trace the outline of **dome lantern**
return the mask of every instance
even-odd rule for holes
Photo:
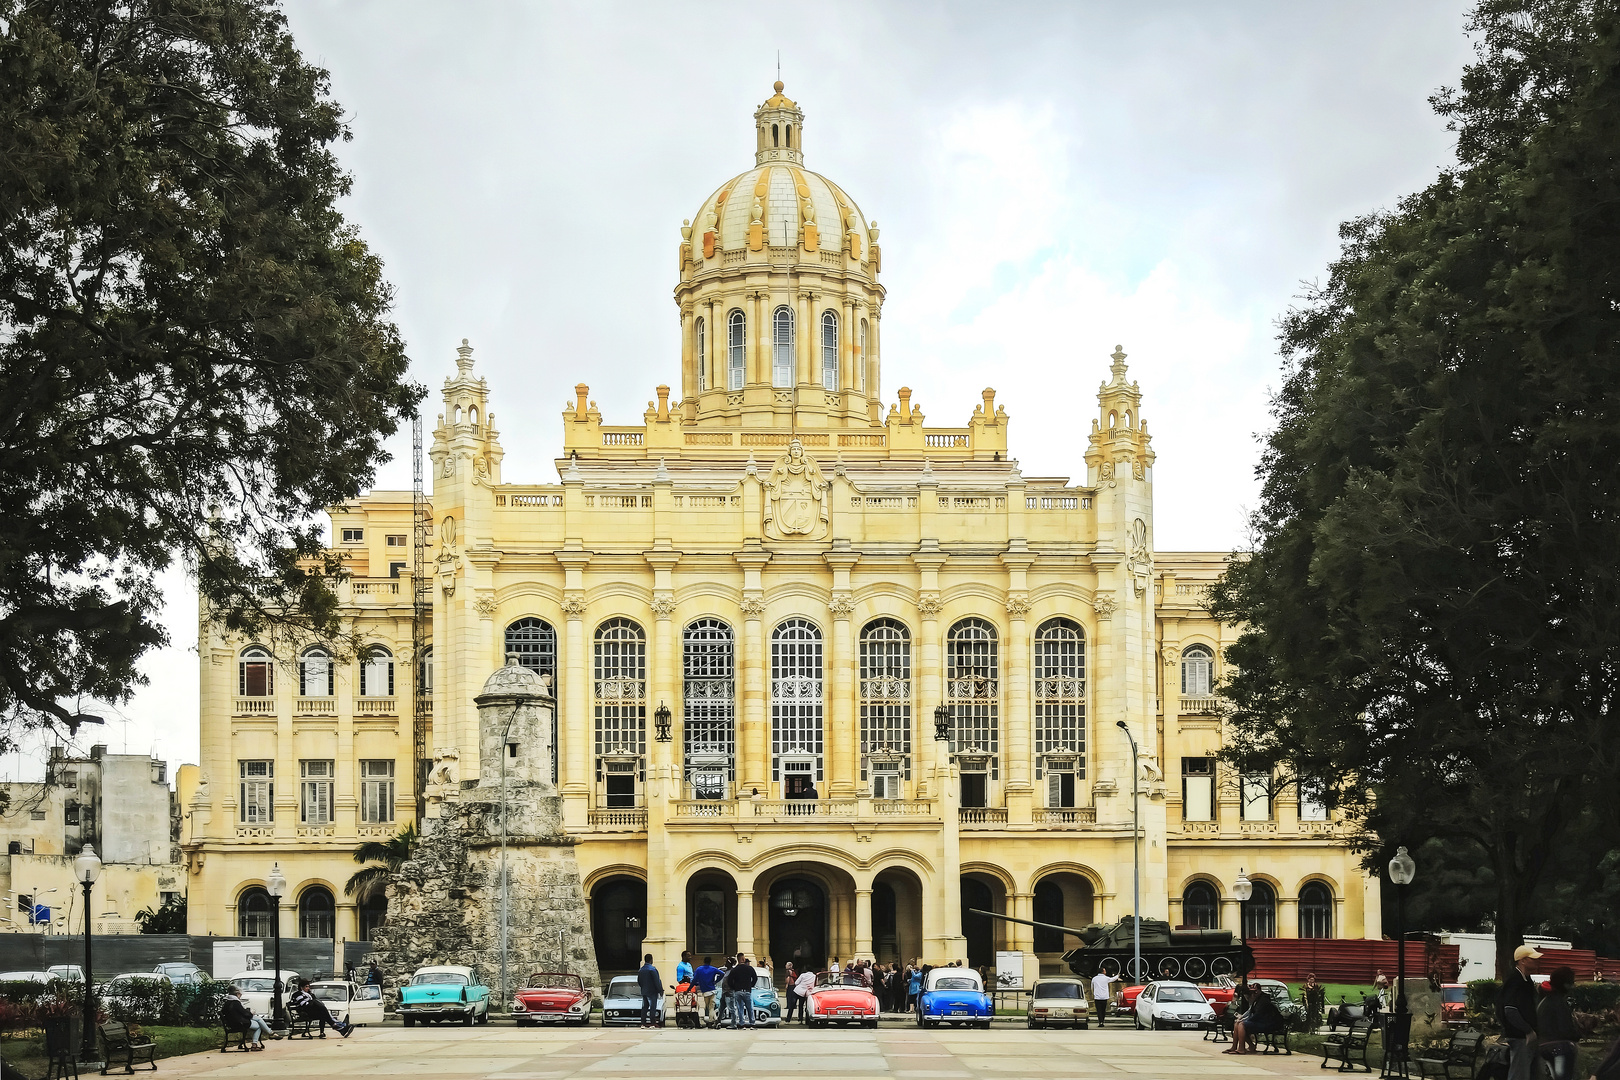
[[[788,162],[803,165],[802,140],[803,114],[796,103],[783,94],[784,84],[779,80],[774,83],[774,94],[761,105],[754,115],[757,135],[756,165],[764,165],[775,162]]]

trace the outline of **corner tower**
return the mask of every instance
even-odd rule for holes
[[[721,185],[683,225],[679,256],[680,280],[674,292],[682,320],[682,411],[687,424],[784,428],[871,427],[882,425],[879,324],[884,289],[878,282],[881,260],[877,228],[837,184],[803,167],[803,113],[776,82],[773,93],[756,112],[756,166]]]

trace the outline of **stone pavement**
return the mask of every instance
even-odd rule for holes
[[[395,1024],[359,1030],[350,1038],[272,1043],[263,1053],[204,1053],[160,1062],[163,1077],[290,1080],[360,1074],[379,1077],[443,1077],[455,1080],[561,1080],[565,1078],[766,1078],[776,1080],[821,1076],[843,1080],[890,1077],[919,1080],[1010,1080],[1020,1077],[1144,1078],[1174,1080],[1196,1077],[1277,1077],[1321,1076],[1315,1055],[1230,1057],[1192,1032],[1138,1032],[1124,1027],[1074,1032],[1040,1031],[1000,1025],[990,1030],[920,1030],[909,1024],[887,1021],[881,1029],[761,1029],[756,1032],[629,1028],[533,1029],[505,1026],[405,1029]]]

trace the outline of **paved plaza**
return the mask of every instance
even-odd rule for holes
[[[773,1080],[810,1076],[855,1080],[890,1077],[923,1080],[1034,1077],[1137,1077],[1161,1080],[1224,1076],[1320,1076],[1319,1058],[1311,1055],[1230,1057],[1192,1033],[1138,1032],[1124,1027],[1076,1032],[1030,1031],[1021,1026],[999,1025],[988,1031],[925,1031],[896,1023],[877,1030],[763,1030],[753,1032],[617,1029],[520,1029],[513,1027],[406,1029],[393,1025],[359,1030],[349,1039],[282,1042],[258,1054],[201,1054],[161,1062],[161,1074],[169,1077],[292,1078],[352,1075],[443,1077],[470,1080],[556,1080],[575,1077],[658,1078],[758,1077]]]

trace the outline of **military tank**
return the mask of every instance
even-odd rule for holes
[[[1112,924],[1093,924],[1078,929],[970,908],[972,913],[1003,921],[1057,930],[1081,940],[1081,945],[1064,953],[1062,958],[1076,976],[1089,979],[1100,972],[1140,980],[1144,978],[1201,982],[1224,976],[1240,977],[1254,970],[1254,952],[1245,944],[1234,943],[1230,930],[1173,930],[1165,920],[1141,919],[1140,945],[1143,972],[1131,970],[1136,948],[1136,919],[1129,915]]]

